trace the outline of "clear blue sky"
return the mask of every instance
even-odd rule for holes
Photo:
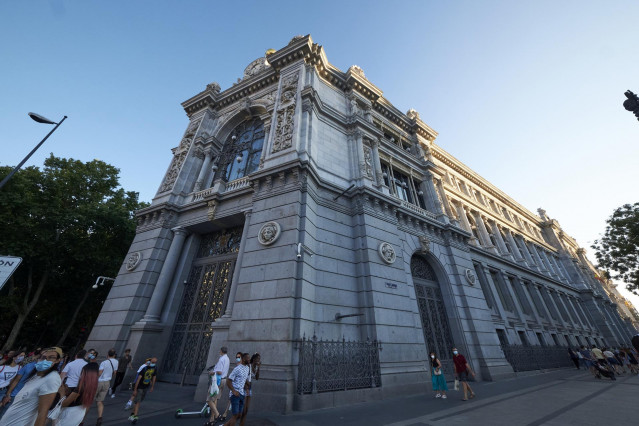
[[[639,163],[639,122],[622,108],[624,90],[639,91],[639,1],[369,1],[217,1],[92,1],[32,0],[0,3],[0,165],[15,165],[49,129],[30,120],[25,113],[34,111],[56,120],[67,114],[69,118],[27,165],[40,165],[48,153],[87,161],[96,158],[120,167],[123,187],[140,192],[141,200],[151,201],[188,121],[179,104],[217,80],[225,90],[241,75],[246,65],[270,48],[280,49],[296,34],[309,34],[325,48],[329,61],[344,71],[353,63],[362,67],[371,81],[402,111],[415,107],[424,121],[440,133],[437,143],[532,211],[541,206],[586,248],[605,230],[605,220],[617,206],[638,201]]]

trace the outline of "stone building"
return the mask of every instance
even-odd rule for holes
[[[466,355],[482,380],[498,380],[528,367],[513,364],[513,353],[524,348],[527,354],[562,354],[556,363],[564,362],[567,344],[619,345],[634,331],[632,312],[612,287],[602,282],[578,245],[543,209],[533,214],[433,142],[438,134],[423,121],[415,110],[400,113],[357,65],[344,72],[329,63],[323,49],[308,36],[296,36],[286,46],[250,63],[237,83],[223,91],[216,82],[182,104],[190,121],[150,207],[139,212],[136,236],[87,343],[99,350],[132,348],[137,360],[154,354],[160,358],[160,380],[198,384],[197,398],[202,398],[207,378],[203,368],[214,364],[220,347],[263,354],[258,406],[280,411],[313,408],[424,390],[428,351],[436,351],[450,373],[453,345]]]

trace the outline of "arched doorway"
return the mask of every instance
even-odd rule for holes
[[[411,272],[413,280],[427,352],[434,351],[442,363],[444,373],[448,378],[452,378],[454,373],[451,349],[454,345],[440,286],[436,275],[432,267],[427,260],[417,254],[411,258]]]

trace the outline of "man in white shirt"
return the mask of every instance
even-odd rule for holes
[[[102,418],[104,407],[104,400],[110,387],[111,380],[118,368],[118,361],[116,358],[116,353],[115,349],[110,349],[108,352],[108,358],[100,364],[99,373],[98,385],[95,400],[97,404],[98,418],[95,426],[100,426],[102,422]]]
[[[68,396],[70,394],[69,389],[77,387],[80,376],[82,369],[87,363],[87,362],[84,358],[87,352],[86,350],[80,350],[76,355],[76,359],[65,366],[60,376],[62,381],[66,386],[65,394]],[[64,381],[66,377],[66,383]]]
[[[230,365],[230,361],[227,354],[228,350],[225,346],[220,348],[220,356],[213,369],[209,369],[209,373],[212,377],[212,380],[216,380],[216,376],[220,376],[220,383],[218,384],[219,392],[214,396],[208,395],[206,400],[211,410],[211,415],[209,423],[212,424],[220,417],[219,412],[217,409],[217,403],[222,392],[226,379]]]

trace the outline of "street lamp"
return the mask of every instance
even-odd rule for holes
[[[68,116],[65,116],[57,123],[46,118],[40,115],[35,113],[29,112],[28,114],[34,121],[45,124],[56,124],[56,126],[43,138],[39,144],[35,146],[27,156],[0,182],[0,190],[11,178],[22,166],[49,137],[62,123]]]
[[[103,286],[105,282],[106,281],[110,281],[112,282],[116,280],[113,278],[103,276],[99,276],[96,280],[95,284],[91,287],[94,289],[97,289],[99,285],[100,286]]]

